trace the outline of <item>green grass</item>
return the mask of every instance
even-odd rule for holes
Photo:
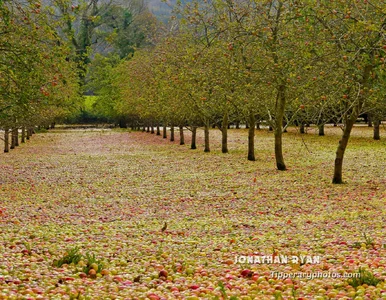
[[[85,100],[84,102],[84,106],[86,110],[87,111],[92,112],[93,110],[93,106],[96,101],[97,101],[98,97],[96,96],[84,96]]]

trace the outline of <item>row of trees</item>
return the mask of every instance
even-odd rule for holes
[[[19,128],[22,132],[21,142],[25,142],[32,133],[35,125],[42,125],[47,126],[52,123],[58,118],[64,117],[74,109],[74,105],[79,97],[79,88],[75,65],[70,60],[71,51],[67,45],[60,39],[55,30],[55,24],[48,22],[46,15],[42,13],[41,4],[37,2],[15,1],[8,1],[2,0],[0,4],[0,127],[5,133],[4,137],[5,147],[3,151],[7,152],[19,144]],[[11,132],[11,142],[8,140]]]
[[[100,73],[92,80],[100,86],[97,107],[113,119],[119,118],[138,122],[148,126],[164,126],[164,135],[166,126],[177,126],[191,128],[194,148],[196,127],[203,126],[205,133],[205,151],[209,151],[209,127],[214,123],[222,132],[222,152],[227,153],[227,130],[230,122],[246,121],[249,126],[249,140],[248,159],[255,160],[254,132],[256,125],[265,122],[274,130],[276,166],[280,170],[286,170],[282,147],[282,136],[286,126],[295,123],[302,126],[306,123],[317,124],[322,136],[324,123],[331,122],[342,124],[343,133],[336,154],[333,183],[342,183],[342,170],[344,153],[353,127],[360,114],[365,113],[371,114],[379,137],[379,126],[386,113],[385,90],[386,24],[385,1],[322,0],[318,1],[304,0],[226,0],[194,1],[176,9],[176,17],[172,19],[171,34],[155,47],[148,51],[137,52],[132,59],[118,62],[105,57],[99,60]]]
[[[93,93],[94,87],[87,82],[93,77],[94,68],[89,68],[90,63],[100,54],[112,56],[119,60],[132,54],[138,48],[155,45],[157,33],[160,28],[156,19],[148,10],[143,0],[133,0],[121,2],[109,0],[0,0],[0,128],[5,131],[5,153],[19,144],[19,131],[21,131],[21,141],[28,139],[35,126],[46,126],[62,120],[78,120],[84,110],[84,93]]]

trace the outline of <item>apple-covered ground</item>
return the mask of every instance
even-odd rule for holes
[[[186,134],[186,145],[180,146],[178,136],[174,143],[150,133],[121,130],[55,130],[34,135],[31,140],[9,153],[0,155],[0,299],[299,299],[386,299],[386,209],[386,141],[372,141],[371,127],[355,127],[344,161],[344,185],[331,185],[335,151],[341,132],[340,128],[328,127],[324,137],[317,136],[314,128],[309,128],[307,134],[301,136],[294,128],[284,135],[284,150],[288,171],[276,171],[273,153],[273,134],[265,130],[256,132],[256,162],[246,161],[247,135],[246,130],[229,130],[229,154],[221,154],[221,134],[217,129],[210,132],[212,153],[202,152],[203,134],[198,132],[198,150],[189,150],[190,134]],[[240,263],[241,256],[302,256],[320,257],[319,263]],[[357,286],[346,278],[277,278],[277,273],[334,274],[346,275],[358,272],[359,268],[366,270],[369,281]],[[72,251],[79,254],[81,259],[62,264],[57,263]],[[92,256],[100,266],[88,264]]]

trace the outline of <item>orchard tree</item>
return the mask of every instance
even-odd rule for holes
[[[50,27],[46,15],[42,13],[40,4],[36,2],[30,4],[22,2],[6,2],[0,6],[1,18],[5,21],[1,23],[0,49],[0,58],[1,62],[0,71],[0,93],[1,117],[0,122],[5,131],[5,152],[8,152],[8,133],[12,128],[13,136],[11,146],[13,148],[18,145],[18,129],[22,127],[22,131],[25,135],[25,126],[31,126],[49,122],[54,122],[55,118],[63,114],[77,98],[78,85],[74,70],[74,65],[66,60],[69,50]]]
[[[350,1],[318,1],[309,5],[309,16],[316,19],[326,29],[323,33],[329,36],[328,47],[332,45],[336,48],[334,55],[335,60],[339,62],[341,87],[341,102],[344,109],[342,116],[344,126],[342,135],[336,153],[333,178],[332,182],[338,184],[343,183],[342,173],[344,153],[347,147],[352,129],[358,117],[369,102],[376,88],[381,77],[378,73],[384,72],[384,62],[386,46],[385,25],[386,16],[384,11],[385,1]]]

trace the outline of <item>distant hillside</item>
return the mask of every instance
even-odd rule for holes
[[[172,6],[175,4],[175,0],[169,1],[166,4],[164,1],[158,0],[146,0],[146,1],[151,12],[160,20],[164,22],[167,21],[170,16],[172,10]]]
[[[166,0],[166,2],[161,0],[145,0],[148,4],[148,6],[151,12],[159,19],[163,21],[167,21],[169,19],[172,9],[176,2],[176,0]],[[182,0],[184,1],[180,1],[183,3],[191,2],[191,0]]]

